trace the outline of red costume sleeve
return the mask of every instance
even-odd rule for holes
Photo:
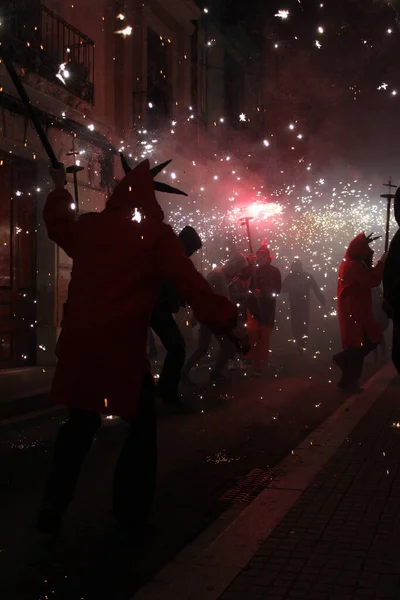
[[[233,330],[237,323],[237,310],[234,304],[224,297],[215,293],[205,279],[195,268],[191,261],[185,257],[180,240],[173,232],[169,226],[165,226],[165,230],[159,239],[157,247],[157,256],[163,278],[172,282],[178,289],[180,293],[191,307],[197,320],[207,325],[213,332],[218,334],[227,333]]]
[[[367,287],[372,288],[379,286],[382,281],[384,267],[382,262],[379,261],[374,267],[368,270],[360,263],[357,261],[350,261],[344,273],[343,286],[356,284]]]
[[[49,238],[62,248],[69,257],[73,258],[77,230],[78,221],[74,212],[71,207],[73,200],[69,192],[65,189],[56,189],[49,194],[43,212],[43,217],[47,230]]]

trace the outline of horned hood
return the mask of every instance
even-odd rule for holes
[[[353,239],[350,243],[346,252],[345,257],[346,260],[364,259],[369,257],[373,252],[369,245],[369,238],[366,237],[364,232],[362,232]]]
[[[164,213],[157,201],[154,189],[154,180],[150,170],[150,165],[148,159],[139,164],[136,168],[126,174],[125,176],[116,187],[106,204],[106,209],[118,209],[126,211],[137,209],[144,216],[162,221],[164,217]]]

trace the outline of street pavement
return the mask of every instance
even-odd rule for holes
[[[400,408],[399,404],[400,380],[398,376],[359,423],[277,526],[247,565],[222,595],[219,600],[377,600],[400,598],[400,553],[399,549],[400,529]]]
[[[126,600],[234,502],[239,502],[228,493],[239,481],[255,469],[271,469],[345,400],[346,396],[336,388],[337,374],[331,366],[329,356],[311,352],[303,357],[286,349],[274,353],[268,377],[261,379],[251,379],[243,371],[231,373],[231,381],[220,387],[205,385],[195,391],[185,390],[183,397],[190,410],[185,414],[173,414],[160,405],[159,434],[159,472],[157,497],[150,536],[146,547],[139,552],[123,547],[113,535],[110,511],[113,467],[127,427],[118,419],[107,419],[83,468],[76,496],[65,519],[63,535],[56,539],[45,539],[34,531],[34,521],[50,459],[54,435],[66,416],[61,409],[31,418],[5,422],[0,427],[0,516],[0,597],[6,600],[43,600],[49,598],[68,600],[93,599]],[[365,370],[365,379],[380,365],[370,359]],[[194,378],[200,385],[206,378],[207,370],[199,369]],[[252,498],[251,492],[240,499],[244,506]]]

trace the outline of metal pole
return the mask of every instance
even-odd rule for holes
[[[241,224],[246,226],[247,236],[248,236],[249,248],[251,254],[253,254],[253,248],[251,236],[250,226],[249,224],[253,217],[245,217],[241,219]]]
[[[4,44],[0,44],[0,57],[4,63],[7,70],[12,80],[24,106],[27,115],[33,124],[53,167],[57,169],[60,165],[52,148],[42,125],[35,110],[34,110],[27,93],[16,72],[13,65],[4,48]]]
[[[80,154],[75,149],[75,137],[74,135],[72,145],[72,150],[69,152],[67,152],[67,156],[73,156],[74,160],[74,165],[67,167],[66,172],[73,174],[74,192],[76,212],[79,213],[79,191],[78,186],[77,173],[83,170],[83,167],[76,165],[76,156]]]
[[[386,218],[385,241],[385,252],[387,252],[389,247],[389,238],[390,226],[391,206],[391,202],[395,196],[392,192],[392,188],[396,189],[397,186],[392,183],[391,176],[388,183],[383,184],[384,186],[389,188],[389,193],[383,194],[379,197],[386,199],[387,203]]]

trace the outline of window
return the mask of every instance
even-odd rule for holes
[[[173,101],[170,77],[170,66],[169,45],[168,41],[161,37],[152,29],[148,27],[147,34],[147,59],[148,63],[147,76],[148,121],[150,127],[158,127],[164,124],[172,115],[172,105]]]

